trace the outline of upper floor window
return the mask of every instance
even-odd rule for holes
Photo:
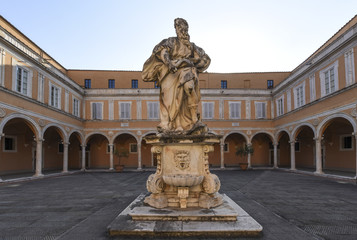
[[[203,115],[203,119],[213,119],[214,117],[214,102],[202,102],[202,109]]]
[[[103,110],[103,104],[99,102],[95,102],[93,103],[92,104],[92,119],[95,120],[101,120],[103,119],[103,115],[102,112],[103,114],[102,108]]]
[[[159,102],[147,102],[147,106],[148,110],[147,112],[148,116],[147,115],[148,119],[159,119]]]
[[[310,102],[314,101],[316,98],[316,92],[315,88],[316,90],[315,83],[315,76],[314,74],[309,77],[310,93]]]
[[[90,89],[91,87],[91,79],[85,79],[85,87],[86,89]]]
[[[346,86],[348,86],[354,83],[355,82],[355,78],[354,61],[354,54],[353,47],[352,49],[345,53],[345,63],[346,81]]]
[[[73,115],[79,117],[79,107],[80,103],[78,99],[74,98],[73,99]]]
[[[131,102],[120,102],[119,105],[119,114],[120,114],[119,118],[122,119],[131,119]]]
[[[59,93],[61,93],[60,88],[52,84],[50,84],[50,94],[49,105],[57,108],[60,108],[60,98],[61,94]]]
[[[303,106],[305,103],[305,82],[302,84],[301,84],[295,88],[294,89],[294,94],[295,100],[294,98],[295,108],[297,108]]]
[[[241,103],[239,102],[229,102],[229,118],[232,119],[240,119],[241,117]]]
[[[131,88],[138,88],[138,80],[137,79],[133,79],[131,83]]]
[[[277,112],[277,116],[283,115],[284,113],[284,98],[283,96],[281,97],[280,98],[276,100]]]
[[[227,89],[227,80],[221,80],[221,89]]]
[[[108,82],[108,88],[115,88],[115,80],[113,79],[109,79]]]
[[[29,94],[28,93],[28,85],[29,71],[28,71],[24,68],[17,66],[16,79],[16,91],[25,95]]]
[[[274,80],[267,80],[267,89],[272,89],[274,86]]]
[[[338,62],[337,60],[334,64],[325,69],[320,72],[321,90],[321,95],[322,97],[334,92],[337,90],[338,90]]]
[[[256,119],[262,119],[266,118],[266,102],[255,102],[255,109]]]

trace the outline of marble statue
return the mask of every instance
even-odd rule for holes
[[[190,41],[188,30],[188,23],[183,18],[176,18],[174,22],[177,36],[163,40],[155,47],[151,56],[144,64],[142,75],[144,81],[155,81],[160,87],[160,122],[157,135],[144,137],[146,143],[152,145],[151,152],[157,155],[157,169],[155,174],[150,175],[147,181],[147,188],[151,195],[145,198],[145,203],[156,208],[170,207],[175,208],[212,208],[222,204],[222,197],[218,192],[220,188],[220,182],[218,177],[209,171],[208,153],[214,150],[213,145],[219,143],[221,136],[209,134],[207,126],[201,122],[198,107],[200,99],[200,91],[198,83],[198,74],[206,70],[211,61],[208,55],[200,48]]]
[[[151,56],[144,64],[142,74],[143,80],[147,82],[156,82],[160,89],[160,123],[157,130],[161,133],[188,133],[194,129],[203,126],[198,110],[198,104],[200,100],[200,92],[199,87],[198,74],[206,70],[210,64],[210,58],[202,49],[191,42],[188,32],[189,27],[187,21],[181,18],[177,18],[174,22],[177,36],[162,40],[154,49]]]

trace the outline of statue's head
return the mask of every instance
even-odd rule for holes
[[[189,37],[188,30],[189,26],[186,20],[181,18],[177,18],[174,20],[174,24],[178,38],[186,40],[189,40],[190,36]]]

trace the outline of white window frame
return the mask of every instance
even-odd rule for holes
[[[355,146],[354,139],[355,137],[353,135],[349,134],[342,134],[344,135],[340,135],[340,139],[339,150],[342,151],[353,151],[354,149],[354,144]],[[352,144],[351,148],[344,148],[344,138],[347,137],[351,137],[351,146]]]
[[[159,108],[159,102],[157,101],[148,101],[147,104],[147,119],[154,120],[156,120],[160,118],[159,115],[160,117],[159,111],[160,113]]]
[[[232,119],[241,119],[242,114],[241,113],[241,102],[239,101],[230,101],[229,104],[229,118]],[[234,116],[234,113],[232,112],[233,108],[233,105],[238,105],[238,109],[237,116]]]
[[[320,71],[320,75],[319,73],[320,78],[321,92],[321,96],[323,97],[337,91],[339,89],[338,67],[338,60],[331,65]],[[326,84],[325,73],[330,72],[330,70],[332,70],[334,74],[334,78],[333,81],[334,85],[334,89],[332,92],[330,88],[328,93],[326,93]],[[331,83],[330,78],[328,84],[330,87]]]
[[[229,143],[224,143],[224,153],[229,153]],[[227,147],[226,148],[226,146],[227,146]]]
[[[255,104],[255,118],[258,119],[266,119],[267,117],[267,102],[262,102],[256,101]],[[259,110],[261,110],[260,113],[261,113],[259,116]],[[262,111],[264,111],[264,115],[263,113]],[[258,106],[261,105],[260,107]]]
[[[48,104],[53,107],[60,109],[61,109],[61,89],[60,87],[56,85],[51,82],[50,81],[49,88],[49,95]],[[54,101],[52,104],[52,88],[58,90],[57,93],[57,103],[55,99],[56,96],[54,96]]]
[[[131,119],[131,106],[132,102],[120,102],[118,103],[119,105],[119,119],[125,119],[123,120],[130,119]],[[128,110],[128,112],[126,115],[124,111],[124,115],[125,114],[124,116],[121,111],[123,108],[127,108],[127,107],[123,107],[126,105],[128,104],[129,106],[127,110]]]
[[[22,63],[17,61],[16,59],[12,58],[12,68],[13,66],[12,75],[12,90],[25,96],[32,97],[32,84],[33,72],[30,68],[26,66]],[[27,94],[23,93],[23,89],[21,86],[21,92],[17,91],[17,75],[18,69],[22,69],[26,71],[28,73],[27,78],[27,89],[26,93]]]
[[[277,117],[283,115],[284,113],[284,95],[282,95],[282,96],[276,99],[276,109]],[[280,104],[281,102],[281,106],[279,106]]]
[[[202,119],[214,119],[214,113],[215,103],[213,102],[202,102]]]
[[[17,151],[17,136],[15,136],[7,135],[3,137],[2,142],[3,142],[2,147],[3,152],[14,153],[18,152]],[[9,138],[13,139],[14,147],[14,149],[12,150],[5,150],[5,138]]]
[[[354,56],[354,50],[353,48],[351,49],[345,53],[345,70],[346,82],[346,86],[349,86],[355,83],[355,73]]]
[[[77,117],[80,117],[80,100],[74,97],[72,97],[72,114]]]
[[[30,72],[27,68],[20,66],[16,66],[16,74],[15,87],[15,91],[24,95],[28,96],[29,90],[28,86],[29,84],[29,78]],[[19,85],[18,76],[20,70],[22,72],[21,76],[20,86]],[[24,73],[26,73],[26,82],[25,80]],[[24,87],[25,85],[26,87],[26,88]],[[20,91],[19,89],[20,88]]]
[[[304,82],[300,84],[294,88],[294,108],[296,109],[303,106],[306,103],[305,98],[306,94],[305,93],[305,80]]]
[[[43,74],[39,73],[38,76],[38,101],[42,102],[43,104],[44,102],[44,90],[45,76]]]
[[[103,102],[91,102],[91,119],[94,120],[103,120],[103,104],[104,106]],[[96,108],[96,116],[93,116],[94,112],[94,104],[96,105],[95,110]],[[97,112],[97,109],[99,109],[100,113]]]
[[[313,74],[309,76],[309,80],[310,92],[310,102],[314,101],[315,99],[316,101],[316,87],[315,74]]]

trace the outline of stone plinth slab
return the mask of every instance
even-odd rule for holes
[[[222,194],[224,202],[221,206],[211,209],[172,209],[168,208],[162,209],[156,209],[143,204],[144,195],[142,194],[136,199],[121,213],[117,217],[108,227],[109,236],[200,236],[256,236],[260,235],[263,229],[261,225],[254,220],[253,218],[226,195]]]

